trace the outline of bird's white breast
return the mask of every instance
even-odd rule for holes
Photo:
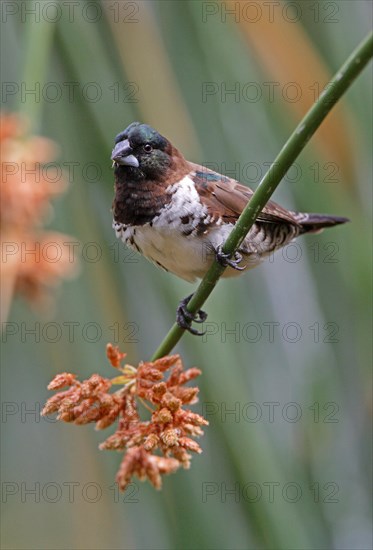
[[[201,222],[209,225],[210,219],[206,207],[201,203],[199,195],[192,179],[186,176],[179,182],[169,187],[166,192],[172,194],[172,199],[152,222],[139,226],[127,226],[114,221],[113,224],[117,237],[121,238],[126,245],[133,248],[158,265],[184,279],[191,282],[204,275],[212,261],[212,249],[224,241],[224,235],[229,233],[231,226],[218,227],[220,235],[214,230],[204,234],[196,235],[196,228]]]

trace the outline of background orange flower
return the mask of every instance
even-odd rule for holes
[[[45,231],[42,226],[52,215],[52,199],[65,192],[67,188],[66,180],[62,177],[51,180],[44,169],[47,164],[55,159],[57,152],[57,147],[51,140],[30,134],[26,119],[16,114],[1,114],[0,122],[1,186],[0,218],[2,259],[1,265],[2,295],[1,318],[6,321],[13,296],[18,293],[34,304],[46,306],[51,305],[49,288],[55,286],[61,278],[71,277],[76,271],[76,263],[69,253],[69,248],[63,243],[69,243],[72,238],[62,233]]]

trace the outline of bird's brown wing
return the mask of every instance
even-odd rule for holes
[[[246,205],[253,196],[253,191],[249,188],[230,178],[224,176],[206,168],[197,165],[193,165],[193,170],[190,176],[193,180],[200,195],[202,203],[206,206],[210,215],[216,220],[222,218],[224,221],[234,223],[242,212]],[[286,223],[294,225],[299,225],[294,213],[282,207],[273,201],[269,201],[257,218],[258,221],[266,223]]]

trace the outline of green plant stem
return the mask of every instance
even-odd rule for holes
[[[19,112],[27,117],[29,121],[31,131],[38,131],[40,125],[41,113],[43,106],[37,86],[41,91],[46,82],[45,79],[48,67],[48,61],[51,54],[51,47],[56,24],[47,21],[42,17],[40,21],[30,21],[25,27],[24,41],[26,42],[25,55],[23,62],[23,72],[22,77],[27,90],[36,90],[36,100],[32,95],[26,96],[26,101],[21,100],[19,107]],[[30,3],[29,8],[35,7],[35,0]]]
[[[266,173],[223,246],[223,252],[233,255],[244,239],[260,213],[286,173],[332,108],[367,64],[373,54],[373,33],[370,33],[356,48],[330,82],[320,96],[295,129]],[[214,288],[225,269],[215,261],[202,280],[188,305],[188,311],[194,314],[200,309]],[[153,361],[168,354],[182,337],[184,330],[175,323],[151,358]]]

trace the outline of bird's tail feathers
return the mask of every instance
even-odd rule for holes
[[[336,216],[320,214],[308,213],[297,213],[297,219],[300,224],[302,228],[302,233],[316,233],[321,232],[324,228],[333,226],[345,223],[350,221],[348,218]]]

